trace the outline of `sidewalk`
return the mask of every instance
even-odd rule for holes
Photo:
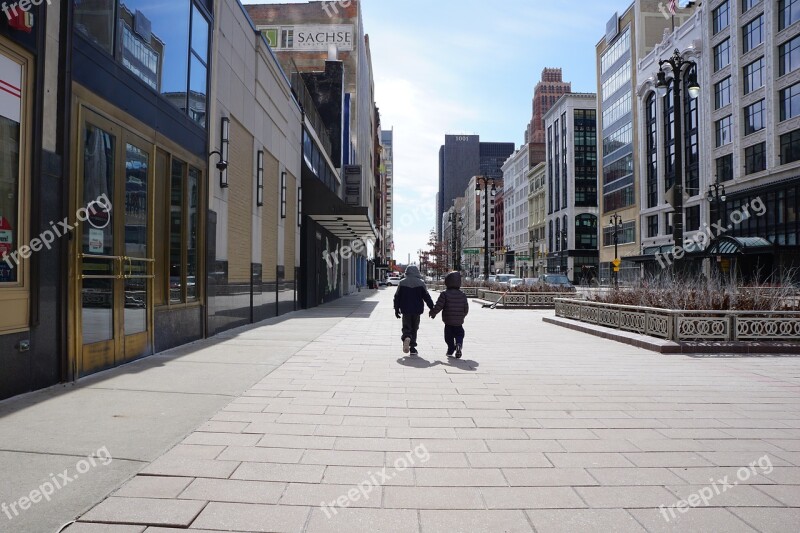
[[[399,323],[391,313],[391,288],[361,302],[348,298],[335,306],[293,316],[278,326],[262,327],[217,341],[212,348],[170,356],[164,369],[152,360],[140,376],[123,374],[39,403],[0,419],[0,450],[28,440],[27,448],[58,448],[59,428],[74,435],[79,426],[86,434],[61,462],[65,469],[89,452],[107,446],[118,471],[83,501],[98,501],[136,471],[142,472],[81,517],[68,533],[161,533],[187,530],[253,532],[383,532],[714,531],[796,531],[800,518],[800,358],[697,358],[659,355],[542,323],[549,311],[471,309],[464,359],[455,361],[444,358],[441,321],[423,320],[419,359],[404,358],[400,350]],[[171,439],[144,428],[127,389],[159,391],[150,401],[173,414],[148,426],[168,426]],[[77,408],[112,412],[115,401],[130,413],[125,418],[95,422],[73,418]],[[184,391],[182,365],[214,365],[206,381]],[[1,497],[0,502],[15,500],[47,478],[47,472]],[[205,401],[207,415],[181,416],[180,404]],[[26,512],[47,513],[56,499]],[[115,379],[114,398],[102,396]],[[14,521],[9,531],[48,531],[43,529],[19,529]],[[227,379],[235,383],[221,392],[216,389]],[[71,424],[58,418],[73,412]],[[50,417],[34,416],[49,408]],[[94,485],[95,478],[75,483]],[[92,475],[109,471],[97,466]]]

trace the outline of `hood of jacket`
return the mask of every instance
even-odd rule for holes
[[[403,287],[415,288],[416,287],[425,287],[425,283],[421,274],[418,267],[414,266],[409,266],[405,272],[405,278],[401,281],[399,285]]]
[[[446,276],[445,280],[445,284],[448,289],[461,289],[462,280],[460,272],[451,272]]]

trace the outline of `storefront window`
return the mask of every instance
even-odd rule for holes
[[[200,295],[198,288],[200,214],[199,205],[200,199],[201,171],[179,160],[173,158],[170,185],[170,215],[169,254],[170,258],[169,275],[170,304],[178,304],[197,301]]]
[[[210,24],[195,4],[189,0],[74,0],[76,27],[81,34],[116,58],[126,68],[144,83],[162,95],[199,125],[206,127],[209,34]]]
[[[19,244],[19,215],[20,151],[22,66],[0,54],[0,85],[3,89],[0,93],[0,284],[19,282],[18,264],[13,255]]]

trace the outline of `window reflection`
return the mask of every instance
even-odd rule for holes
[[[15,262],[10,258],[7,262],[3,260],[7,255],[11,255],[17,248],[20,235],[18,229],[19,179],[21,104],[22,67],[5,56],[0,55],[0,66],[4,74],[5,88],[5,105],[0,110],[0,283],[14,282],[19,281]]]

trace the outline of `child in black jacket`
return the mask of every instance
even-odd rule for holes
[[[445,338],[448,348],[447,357],[451,357],[454,353],[456,358],[462,358],[462,349],[465,333],[463,326],[466,317],[469,311],[469,304],[466,295],[460,290],[461,284],[461,274],[457,272],[452,272],[445,277],[446,292],[441,293],[435,306],[430,312],[430,317],[435,318],[438,313],[442,311],[442,319],[445,325]]]
[[[399,285],[394,297],[395,316],[402,319],[402,330],[403,352],[418,355],[417,348],[417,333],[419,328],[421,315],[424,311],[424,303],[429,309],[433,308],[433,302],[418,268],[414,266],[410,266],[406,269],[405,278]]]

